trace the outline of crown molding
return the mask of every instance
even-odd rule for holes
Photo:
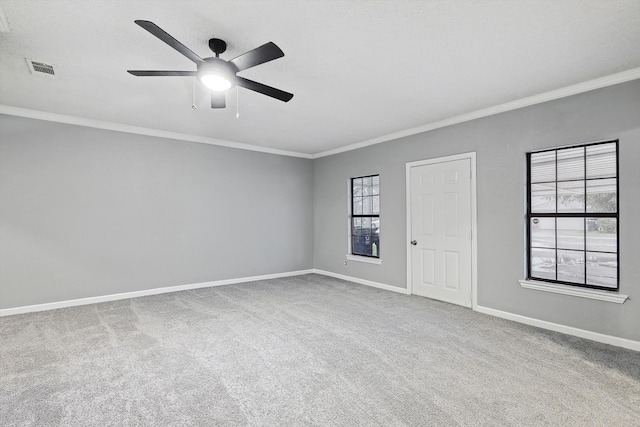
[[[278,155],[308,159],[315,159],[358,149],[469,121],[518,109],[602,88],[634,80],[640,79],[640,67],[536,95],[509,102],[415,127],[337,148],[313,154],[290,151],[195,135],[121,124],[73,116],[15,107],[0,104],[0,114],[10,115],[108,130],[213,145]]]
[[[633,69],[569,86],[559,89],[528,97],[479,110],[412,128],[367,140],[330,150],[314,154],[312,158],[319,158],[350,151],[385,142],[453,125],[538,104],[622,83],[640,78],[640,67]]]
[[[41,120],[75,125],[80,126],[149,136],[184,141],[200,143],[271,154],[309,159],[313,158],[311,154],[290,151],[219,139],[201,136],[168,131],[128,125],[73,116],[41,111],[22,108],[5,105],[0,104],[0,114],[4,114]]]

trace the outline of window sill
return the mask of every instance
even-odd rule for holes
[[[382,259],[378,258],[376,258],[366,257],[347,254],[345,258],[349,261],[361,262],[366,263],[380,265],[382,264]]]
[[[563,285],[529,280],[520,280],[521,287],[525,288],[567,295],[598,300],[621,304],[625,302],[630,297],[622,294],[599,290],[575,287],[567,285]]]

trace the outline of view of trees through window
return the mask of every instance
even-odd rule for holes
[[[351,179],[351,254],[358,255],[380,258],[380,206],[379,175],[360,177]]]
[[[618,289],[618,197],[617,140],[579,146],[549,150],[528,154],[528,223],[527,227],[528,245],[528,278],[603,289]]]

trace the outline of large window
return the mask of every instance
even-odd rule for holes
[[[527,154],[528,201],[527,206],[528,279],[599,289],[614,290],[619,288],[618,243],[618,141],[602,142],[535,152]]]
[[[380,258],[380,204],[379,175],[351,178],[351,254],[369,257]]]

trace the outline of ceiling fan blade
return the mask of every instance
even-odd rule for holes
[[[225,92],[211,92],[211,108],[216,109],[226,108]]]
[[[273,42],[269,42],[261,46],[245,53],[229,61],[237,67],[238,71],[242,71],[249,68],[259,65],[284,56],[284,52]]]
[[[127,72],[133,75],[138,76],[195,76],[197,72],[193,71],[160,71],[138,70],[128,70]]]
[[[237,86],[243,87],[263,94],[277,99],[282,101],[287,102],[292,99],[294,95],[290,93],[253,81],[236,75],[236,82]]]
[[[143,20],[136,20],[134,22],[161,40],[195,63],[200,63],[204,60],[181,43],[152,22]]]

